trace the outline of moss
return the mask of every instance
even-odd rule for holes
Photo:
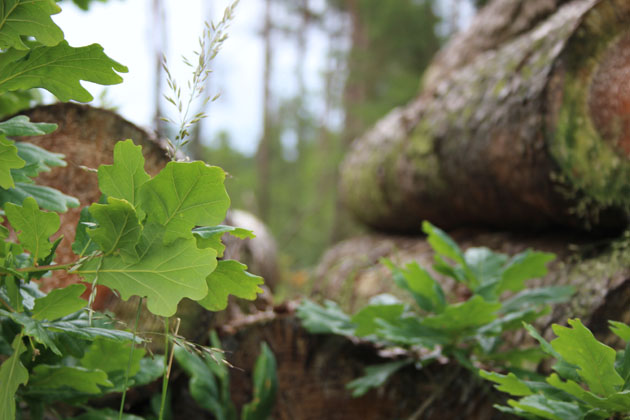
[[[506,84],[507,84],[505,79],[500,79],[495,85],[493,91],[493,95],[495,98],[500,96],[501,91],[505,88]],[[472,113],[472,109],[468,112]]]
[[[567,68],[572,69],[564,76],[563,103],[558,115],[555,130],[551,136],[549,143],[550,152],[559,169],[558,178],[563,180],[571,198],[579,200],[574,210],[581,216],[586,216],[587,212],[611,206],[626,208],[630,207],[630,162],[622,156],[622,152],[600,135],[589,117],[588,98],[591,79],[597,70],[599,59],[608,46],[615,42],[621,31],[612,29],[596,37],[583,34],[573,41],[574,44],[582,43],[578,47],[569,49],[573,54],[567,58]]]
[[[429,123],[427,119],[423,119],[416,127],[408,139],[408,143],[404,152],[413,166],[416,177],[426,183],[425,190],[433,194],[438,194],[446,190],[448,186],[439,174],[440,170],[440,161],[434,147],[434,136]]]

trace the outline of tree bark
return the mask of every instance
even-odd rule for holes
[[[471,225],[528,229],[560,225],[584,228],[618,229],[627,224],[630,212],[630,117],[628,113],[630,93],[627,77],[630,60],[630,2],[614,0],[540,0],[530,1],[505,0],[494,2],[481,11],[469,29],[449,43],[425,73],[422,94],[405,107],[394,110],[365,135],[354,142],[342,166],[341,190],[346,204],[360,221],[377,230],[418,233],[421,220],[427,219],[444,228]]]

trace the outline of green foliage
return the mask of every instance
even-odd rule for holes
[[[274,406],[277,389],[276,361],[274,356],[267,344],[263,342],[261,345],[261,352],[255,364],[253,382],[253,401],[244,405],[241,417],[242,420],[264,420],[270,418]]]
[[[197,226],[202,233],[222,221],[230,203],[223,184],[225,176],[221,169],[198,162],[172,162],[152,179],[144,170],[144,159],[139,146],[134,146],[131,140],[118,143],[114,150],[114,164],[99,167],[98,176],[103,199],[82,211],[73,248],[79,256],[67,264],[55,264],[55,250],[63,238],[51,239],[61,226],[58,212],[79,204],[77,200],[53,189],[35,185],[31,179],[53,167],[65,165],[62,155],[50,153],[33,145],[15,142],[8,137],[47,134],[56,128],[55,124],[32,123],[25,117],[16,117],[0,123],[0,201],[6,221],[17,237],[9,235],[10,230],[3,226],[0,231],[3,240],[0,255],[0,419],[14,420],[17,402],[31,418],[43,418],[46,407],[57,402],[82,405],[90,398],[114,392],[125,392],[129,386],[149,383],[163,375],[163,396],[167,385],[166,357],[147,359],[144,351],[133,348],[144,341],[137,334],[113,328],[115,323],[85,307],[87,302],[79,298],[86,286],[77,284],[43,294],[32,281],[57,270],[77,273],[94,286],[102,284],[117,290],[124,300],[135,294],[147,299],[148,309],[158,315],[171,316],[183,297],[204,301],[204,305],[215,309],[224,308],[228,293],[254,300],[262,280],[245,272],[245,266],[233,261],[225,261],[213,278],[218,250],[222,251],[220,238],[211,237],[212,246],[203,246],[203,233],[194,235],[192,229]],[[43,87],[62,100],[90,101],[92,97],[80,84],[81,80],[104,84],[120,83],[118,72],[127,72],[126,68],[105,55],[98,44],[77,48],[70,47],[50,16],[60,10],[53,0],[2,0],[0,11],[0,107],[0,115],[15,111],[17,104],[28,104],[33,88]],[[79,418],[112,417],[107,410],[89,410]],[[235,228],[225,228],[240,236],[247,233]],[[134,417],[122,415],[122,403],[118,419]],[[167,330],[166,341],[174,339]],[[90,0],[77,2],[86,7]],[[163,397],[160,419],[164,413]]]
[[[165,228],[164,243],[169,243],[179,238],[192,238],[191,230],[196,226],[216,225],[222,222],[229,207],[230,202],[224,186],[225,173],[221,168],[214,166],[209,166],[199,161],[194,162],[169,162],[165,168],[151,180],[142,185],[139,191],[141,203],[140,207],[147,212],[149,221],[158,223]]]
[[[52,249],[52,245],[49,240],[50,236],[57,232],[60,226],[60,217],[55,213],[50,213],[39,210],[37,203],[32,197],[27,197],[24,201],[23,206],[18,206],[11,203],[7,203],[4,208],[9,222],[18,233],[18,238],[26,250],[30,251],[34,261],[37,262],[40,258],[44,258],[48,256]]]
[[[232,227],[200,226],[193,235],[193,226],[221,221],[230,202],[223,186],[224,173],[219,169],[197,162],[171,162],[164,171],[152,179],[144,173],[141,150],[128,141],[116,144],[114,164],[99,168],[99,182],[107,193],[102,201],[83,210],[73,249],[80,254],[76,261],[63,265],[54,265],[54,252],[60,240],[50,241],[59,228],[59,215],[41,210],[33,197],[27,197],[21,205],[6,203],[4,207],[7,221],[17,233],[17,242],[12,242],[5,230],[0,231],[4,239],[0,261],[0,320],[11,327],[0,329],[0,343],[14,342],[0,368],[4,398],[11,401],[5,410],[9,419],[14,413],[14,400],[28,404],[32,410],[63,400],[67,403],[81,404],[91,396],[122,391],[133,384],[146,383],[162,375],[163,360],[153,363],[143,360],[144,350],[135,350],[130,357],[131,342],[141,341],[132,333],[93,323],[84,310],[86,302],[78,297],[86,290],[84,285],[72,285],[43,295],[30,282],[51,270],[71,270],[93,284],[102,284],[117,290],[124,300],[135,294],[146,298],[148,310],[163,317],[173,315],[181,298],[188,297],[215,311],[225,308],[229,294],[248,299],[255,299],[263,279],[245,272],[246,267],[235,261],[223,261],[217,266],[216,249],[224,249],[217,232],[229,231],[239,236],[250,236],[251,232]],[[25,167],[9,172],[10,177],[28,177],[62,164],[60,156],[29,147],[15,147],[18,155],[23,152]],[[43,128],[22,119],[4,126],[8,132],[31,132]],[[18,356],[28,351],[33,357],[30,363],[23,362]],[[30,350],[23,341],[27,336],[30,343]]]
[[[190,378],[189,389],[191,395],[199,407],[211,413],[218,420],[236,420],[238,416],[230,395],[230,388],[228,367],[220,349],[220,342],[214,330],[211,334],[211,343],[213,348],[175,347],[174,356],[178,363]],[[255,363],[253,375],[253,398],[251,402],[244,405],[240,416],[241,420],[265,420],[270,418],[275,402],[277,389],[276,360],[266,343],[261,343],[261,352]]]
[[[11,169],[15,169],[23,167],[26,163],[17,155],[17,149],[12,142],[4,138],[0,137],[0,162],[3,164],[0,167],[0,187],[6,189],[15,187],[11,173]]]
[[[348,388],[353,390],[352,395],[354,397],[359,397],[367,393],[370,389],[377,388],[383,385],[391,375],[403,367],[413,363],[413,359],[405,359],[367,367],[363,376],[348,383]]]
[[[3,23],[0,29],[0,49],[14,48],[20,50],[28,50],[29,46],[25,45],[22,38],[30,36],[34,37],[37,41],[44,45],[53,46],[63,40],[64,36],[62,31],[53,21],[49,16],[58,13],[62,10],[57,6],[53,0],[26,1],[14,0],[4,0],[3,7],[0,11],[0,21]]]
[[[519,378],[513,372],[506,375],[481,370],[479,375],[495,383],[496,388],[513,396],[522,398],[508,400],[508,406],[497,406],[501,411],[525,418],[568,419],[626,418],[630,410],[630,397],[628,373],[630,341],[626,340],[626,349],[617,351],[598,341],[579,319],[568,319],[569,328],[554,324],[552,328],[557,337],[549,343],[540,336],[530,325],[525,325],[531,335],[538,340],[543,351],[557,360],[553,372],[543,381],[527,381]],[[630,329],[628,325],[617,322],[611,322],[611,331],[624,335]]]
[[[252,231],[245,229],[222,225],[215,226],[198,227],[192,230],[197,240],[197,246],[200,248],[213,248],[217,253],[217,257],[222,258],[225,248],[222,242],[222,236],[227,233],[240,239],[254,238],[255,236]]]
[[[104,194],[110,197],[128,201],[135,207],[138,207],[140,197],[139,192],[141,186],[151,178],[144,169],[144,158],[141,151],[141,147],[134,145],[133,141],[128,140],[117,144],[115,148],[113,157],[114,161],[114,165],[101,165],[98,169],[98,177],[99,187]]]
[[[18,335],[14,340],[12,347],[14,351],[12,355],[4,361],[0,367],[0,419],[5,420],[11,420],[15,419],[16,405],[15,398],[15,394],[19,386],[27,383],[29,377],[28,372],[20,360],[20,356],[27,350],[22,342],[22,335]]]
[[[470,291],[470,297],[463,302],[455,296],[447,297],[439,283],[429,271],[413,262],[399,268],[386,259],[382,262],[391,269],[396,285],[407,292],[416,304],[415,309],[387,295],[377,296],[351,318],[330,301],[323,307],[307,300],[298,307],[298,315],[307,329],[314,333],[332,333],[358,337],[387,346],[400,347],[410,350],[419,347],[424,350],[408,353],[425,355],[416,357],[417,366],[423,366],[439,357],[455,359],[466,367],[476,371],[475,364],[506,365],[512,368],[523,368],[529,363],[538,361],[542,356],[535,348],[524,351],[504,351],[502,336],[504,332],[520,328],[523,321],[529,322],[546,313],[548,304],[567,300],[573,292],[572,288],[556,286],[533,289],[525,289],[525,280],[546,275],[546,264],[553,259],[554,255],[528,250],[512,257],[494,252],[486,248],[470,248],[464,252],[446,233],[425,221],[422,228],[428,236],[427,240],[435,252],[433,270],[462,284]],[[380,386],[393,372],[415,359],[406,359],[369,368],[365,376],[348,384],[356,395],[362,395],[372,386]]]
[[[69,46],[65,40],[63,32],[51,19],[51,15],[59,13],[61,9],[53,0],[3,0],[0,14],[0,115],[7,115],[30,105],[34,97],[32,88],[43,88],[49,91],[62,101],[74,100],[88,102],[94,98],[80,84],[81,80],[107,85],[120,83],[122,79],[116,72],[127,72],[127,68],[105,55],[101,46],[97,44],[76,48]]]
[[[0,93],[18,90],[25,90],[35,88],[43,88],[49,91],[62,101],[76,100],[82,102],[90,102],[93,97],[79,82],[83,80],[104,85],[109,85],[121,83],[123,79],[115,72],[128,72],[127,68],[106,56],[101,46],[97,44],[78,48],[70,47],[65,40],[54,46],[33,45],[26,51],[10,49],[0,53]]]
[[[206,277],[208,292],[205,298],[201,299],[199,303],[208,310],[217,311],[225,309],[227,306],[229,294],[245,299],[252,300],[256,298],[257,293],[262,293],[262,289],[257,286],[263,284],[263,279],[259,276],[253,275],[245,271],[248,267],[234,260],[223,260],[218,262],[216,269]]]
[[[86,287],[80,284],[74,284],[62,289],[53,289],[50,293],[43,297],[35,299],[32,311],[32,318],[36,320],[46,320],[53,321],[71,314],[80,310],[86,306],[86,301],[80,298]]]

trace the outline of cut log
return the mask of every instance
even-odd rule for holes
[[[405,107],[394,110],[365,135],[354,142],[341,168],[341,190],[346,204],[359,220],[378,230],[396,232],[417,232],[423,218],[447,229],[470,225],[521,229],[544,228],[555,225],[616,230],[628,224],[630,203],[630,2],[619,0],[536,0],[532,1],[505,0],[493,2],[477,16],[469,29],[449,43],[427,70],[421,95]]]

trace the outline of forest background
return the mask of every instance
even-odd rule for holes
[[[281,264],[291,283],[300,287],[308,278],[308,269],[314,265],[328,246],[361,231],[345,213],[337,191],[337,173],[339,164],[350,142],[392,109],[411,100],[421,87],[423,71],[433,56],[452,34],[466,25],[469,18],[485,1],[478,0],[240,0],[234,24],[253,7],[258,9],[257,27],[246,29],[255,33],[262,47],[262,64],[250,63],[254,58],[245,53],[232,62],[260,69],[260,93],[252,93],[251,100],[260,99],[260,105],[252,108],[261,115],[249,121],[246,115],[229,116],[257,133],[252,144],[243,147],[242,128],[211,129],[223,112],[221,100],[207,105],[197,104],[196,112],[206,112],[209,116],[196,127],[187,151],[190,157],[223,167],[229,173],[226,185],[234,208],[248,211],[256,215],[268,225],[278,244]],[[136,77],[153,79],[155,97],[144,99],[150,104],[152,120],[149,124],[168,137],[173,126],[160,121],[158,116],[169,115],[171,105],[162,97],[169,90],[161,63],[164,55],[169,57],[169,68],[179,65],[167,41],[173,31],[168,0],[150,0],[144,6],[152,24],[150,30],[153,44],[146,46],[154,58],[151,74],[134,74],[133,66],[122,87],[129,90],[128,80]],[[61,2],[64,9],[85,8],[92,2],[90,14],[115,5],[120,8],[127,1],[74,0]],[[307,66],[313,48],[321,48],[322,39],[325,49],[316,77],[322,78],[316,84],[309,83],[313,70]],[[102,92],[95,105],[118,109],[122,104],[111,88]],[[218,73],[209,77],[207,89],[231,95],[230,86],[217,86],[221,71],[230,72],[234,68],[222,69],[219,62]],[[206,19],[210,21],[222,12],[219,2],[205,1]],[[70,19],[63,26],[71,37],[73,15],[63,12]],[[104,45],[111,56],[127,64],[118,52]],[[178,1],[180,13],[186,8]],[[109,3],[99,9],[99,2]],[[189,45],[190,53],[197,45]],[[102,40],[106,35],[96,34]]]

